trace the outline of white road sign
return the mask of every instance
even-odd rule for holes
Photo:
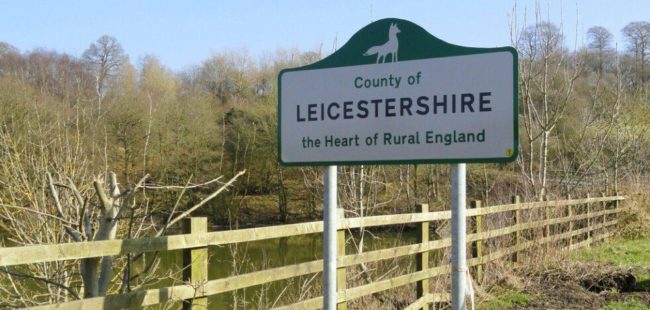
[[[383,44],[356,51],[371,64],[347,65],[335,67],[298,68],[283,71],[279,78],[279,143],[281,163],[288,165],[313,165],[414,162],[500,162],[513,160],[517,153],[516,54],[512,48],[480,49],[475,53],[418,59],[404,59],[405,53],[394,38],[400,31],[400,23],[391,23],[388,29],[388,40]],[[462,47],[453,46],[457,50],[464,51]]]

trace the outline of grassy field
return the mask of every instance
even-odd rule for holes
[[[488,292],[477,304],[477,309],[489,310],[496,309],[543,309],[552,308],[575,309],[603,309],[607,310],[630,309],[650,309],[650,236],[645,238],[627,239],[617,238],[573,253],[562,260],[534,267],[518,267],[516,277],[520,278],[521,287],[491,287]],[[626,284],[630,284],[633,275],[635,282],[623,289]]]
[[[615,239],[592,248],[578,252],[576,256],[581,261],[594,261],[598,262],[609,263],[622,268],[631,269],[637,280],[637,284],[641,289],[650,290],[650,238],[643,238],[631,240]]]
[[[586,262],[600,262],[614,265],[614,266],[629,270],[636,277],[636,282],[637,290],[650,294],[650,237],[630,240],[620,239],[614,239],[591,248],[576,253],[576,257],[579,261]],[[650,309],[650,305],[632,297],[621,301],[614,301],[608,304],[604,309]]]
[[[497,290],[493,292],[491,297],[484,300],[479,303],[477,308],[481,310],[493,310],[508,309],[526,307],[534,297],[533,295],[517,290],[507,289],[509,290]]]

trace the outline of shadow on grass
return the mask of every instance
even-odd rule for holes
[[[646,280],[638,281],[636,284],[636,289],[639,291],[650,292],[650,279],[644,279]]]

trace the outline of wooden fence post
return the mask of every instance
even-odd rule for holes
[[[520,196],[517,195],[512,197],[512,203],[516,205],[515,216],[515,226],[517,226],[521,224],[521,217],[520,200]],[[518,229],[515,233],[515,247],[518,247],[521,242],[521,230]],[[515,250],[513,257],[513,261],[516,262],[521,262],[521,259],[519,250]]]
[[[549,242],[546,242],[546,247],[548,250],[551,246],[552,240],[551,235],[551,226],[552,225],[549,224],[545,225],[545,231],[544,236],[549,238]],[[545,216],[544,215],[545,220],[550,220],[552,217],[551,213],[551,209],[547,204],[544,208]],[[548,203],[548,197],[544,196],[541,201]]]
[[[481,258],[483,255],[483,243],[480,239],[473,242],[472,247],[472,256],[476,258]],[[483,230],[483,222],[482,215],[476,215],[474,223],[473,232],[480,236]],[[478,283],[482,283],[483,273],[483,266],[482,262],[477,264],[475,268],[475,278]],[[471,208],[476,209],[481,209],[481,200],[471,201]]]
[[[427,244],[429,241],[429,222],[427,221],[419,224],[417,230],[417,244]],[[425,251],[420,253],[416,255],[416,265],[417,271],[424,271],[428,269],[429,259],[429,252]],[[424,280],[417,281],[416,288],[416,299],[422,298],[427,294],[429,294],[429,278],[422,279]],[[416,207],[416,212],[424,213],[428,213],[429,209],[428,204],[418,204]],[[431,309],[431,303],[425,303],[421,309],[426,310]]]
[[[183,281],[192,285],[195,289],[196,295],[204,295],[204,285],[208,278],[208,246],[201,247],[183,250]],[[192,217],[183,219],[183,233],[187,234],[204,233],[208,231],[207,222],[207,217]],[[208,309],[208,297],[200,297],[191,299],[183,300],[183,309]]]
[[[568,230],[569,234],[569,247],[570,249],[573,244],[573,236],[570,234],[573,232],[574,224],[572,218],[574,216],[574,212],[573,205],[569,203],[568,208],[569,226]],[[568,200],[571,200],[571,196],[570,194],[566,196]]]
[[[591,207],[592,203],[588,202],[586,208],[587,206],[587,225],[588,229],[587,234],[587,240],[591,240],[593,236],[592,225],[591,214],[592,212]],[[588,192],[587,197],[587,199],[591,199],[591,196]],[[591,241],[588,241],[587,244],[590,245]]]
[[[604,224],[605,224],[607,219],[607,215],[605,214],[602,215],[603,232],[607,231],[606,230]],[[603,201],[601,205],[601,207],[602,211],[606,211],[608,208],[608,202],[604,201]],[[606,197],[606,193],[605,192],[601,192],[601,197],[605,198]]]
[[[614,202],[614,207],[616,211],[615,215],[616,225],[615,227],[619,228],[620,211],[619,209],[620,205],[620,201],[618,200],[619,192],[615,192],[616,199]]]
[[[337,294],[339,297],[347,288],[346,267],[337,268],[337,282],[336,286]],[[337,256],[342,257],[346,255],[346,240],[345,229],[337,229]],[[347,299],[337,304],[337,310],[347,310]],[[345,219],[344,209],[338,207],[337,212],[339,219]]]

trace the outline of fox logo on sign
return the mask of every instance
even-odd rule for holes
[[[386,62],[388,55],[391,55],[391,62],[398,62],[398,50],[399,44],[397,34],[400,33],[400,30],[395,23],[392,23],[389,28],[388,41],[382,45],[374,46],[368,49],[363,55],[366,56],[371,56],[377,54],[377,58],[376,63],[382,63]]]

